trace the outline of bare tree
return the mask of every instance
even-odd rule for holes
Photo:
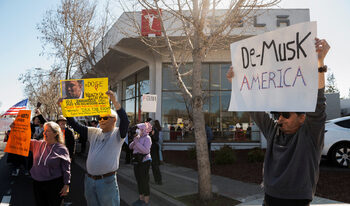
[[[333,72],[329,72],[327,75],[327,80],[325,92],[328,93],[339,93],[339,91],[336,84],[336,80],[334,75]]]
[[[235,0],[227,1],[215,0],[211,1],[207,0],[145,0],[138,0],[133,4],[128,1],[119,0],[122,6],[128,13],[129,19],[124,23],[134,29],[133,33],[138,33],[141,41],[158,54],[170,59],[172,65],[173,75],[176,77],[178,86],[182,92],[186,102],[190,102],[194,126],[197,157],[199,190],[200,198],[204,200],[212,198],[210,174],[210,169],[203,111],[203,93],[201,85],[201,66],[203,61],[210,51],[221,50],[227,50],[230,43],[243,37],[240,35],[243,31],[242,23],[246,23],[251,24],[254,20],[255,14],[261,8],[267,8],[277,4],[280,0]],[[160,20],[162,36],[155,38],[142,36],[140,21],[134,18],[139,16],[136,11],[142,9],[152,13],[156,10],[156,18]],[[181,74],[179,68],[188,62],[192,62],[192,71]],[[192,75],[192,91],[184,84],[183,77],[187,75]],[[219,10],[216,8],[225,8],[225,10]],[[132,33],[127,30],[126,35]],[[125,31],[124,27],[121,31]]]
[[[99,59],[96,55],[95,49],[100,41],[101,43],[99,54],[105,54],[105,40],[102,38],[106,33],[111,21],[108,9],[109,6],[108,1],[105,7],[102,17],[98,16],[97,1],[77,0],[62,0],[56,9],[48,10],[45,15],[40,24],[37,25],[37,29],[41,32],[42,36],[39,38],[42,40],[44,48],[50,45],[52,49],[47,49],[50,55],[55,56],[58,64],[57,67],[64,68],[65,74],[65,79],[69,79],[76,71],[81,75],[87,74],[86,67],[88,65],[91,73],[96,74],[95,69],[96,64]]]
[[[60,87],[60,81],[64,74],[56,69],[46,70],[39,68],[35,68],[25,71],[27,72],[20,75],[19,80],[23,83],[25,96],[29,99],[29,103],[32,108],[36,107],[38,101],[42,103],[41,109],[43,114],[50,119],[54,119],[59,115],[60,111],[56,103],[57,103],[59,97]]]

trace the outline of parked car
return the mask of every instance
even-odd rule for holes
[[[322,154],[324,156],[330,160],[336,165],[340,167],[350,167],[350,116],[338,118],[332,120],[326,121],[325,128],[325,137],[324,146]]]

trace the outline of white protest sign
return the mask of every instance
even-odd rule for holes
[[[145,94],[143,94],[142,99],[141,111],[144,112],[156,112],[157,100],[157,95]]]
[[[10,125],[13,123],[14,119],[15,118],[1,118],[0,121],[0,132],[4,132],[10,130]]]
[[[233,70],[235,75],[232,81],[232,90],[229,111],[305,111],[315,111],[317,95],[318,83],[317,55],[315,47],[315,40],[317,28],[316,22],[308,22],[294,25],[236,42],[230,45]]]

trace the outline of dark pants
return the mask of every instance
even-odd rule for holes
[[[208,151],[209,159],[210,164],[212,164],[212,160],[211,151],[211,142],[207,142],[208,147]]]
[[[20,155],[9,153],[7,155],[7,163],[11,163],[13,166],[14,171],[16,169],[20,169],[21,165],[25,166],[25,157]]]
[[[137,164],[134,165],[134,172],[138,187],[138,191],[140,195],[148,196],[150,195],[149,178],[149,171],[151,162],[150,160],[148,161]]]
[[[312,200],[304,199],[282,199],[273,197],[266,194],[265,195],[264,206],[309,206],[311,201]]]
[[[133,150],[130,149],[128,143],[127,145],[124,141],[123,146],[123,150],[126,152],[125,161],[126,164],[130,164],[131,162]]]
[[[25,158],[25,169],[28,171],[30,171],[31,167],[32,169],[33,161],[33,154],[30,150],[29,153],[28,157]]]
[[[55,179],[47,181],[39,181],[33,180],[33,187],[36,204],[38,206],[60,206],[62,202],[63,198],[63,197],[60,196],[60,192],[64,186],[63,177],[60,177]]]
[[[156,142],[153,147],[153,143],[151,149],[151,154],[152,162],[151,162],[153,177],[154,175],[154,179],[157,184],[162,184],[162,178],[161,173],[159,167],[160,163],[159,152],[159,146]]]

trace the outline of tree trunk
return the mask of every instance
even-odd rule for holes
[[[197,154],[198,176],[199,188],[198,188],[200,199],[204,200],[208,200],[212,198],[211,183],[211,175],[209,159],[208,153],[207,140],[205,129],[205,122],[202,107],[203,109],[203,102],[201,84],[201,66],[202,60],[200,52],[200,44],[199,39],[194,40],[195,44],[195,48],[192,55],[193,57],[193,94],[192,98],[193,108],[193,118],[195,134],[196,150]],[[200,37],[196,36],[195,39]]]

